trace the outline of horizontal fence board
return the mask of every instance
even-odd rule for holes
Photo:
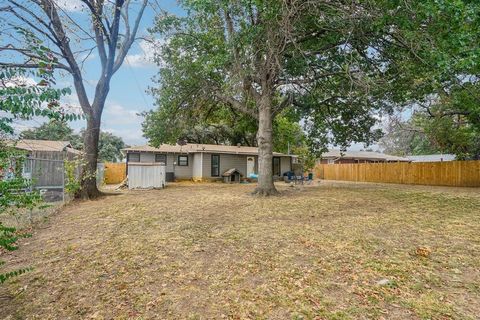
[[[388,163],[366,163],[344,164],[316,164],[315,173],[317,178],[329,180],[338,180],[362,182],[392,183],[403,184],[433,185],[444,186],[473,187],[480,187],[480,161],[446,161],[444,162],[420,162],[410,163],[406,162]]]
[[[120,183],[126,179],[126,163],[105,163],[104,166],[104,179],[106,184],[116,184]]]

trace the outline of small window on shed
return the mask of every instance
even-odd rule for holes
[[[328,161],[328,164],[334,164],[335,162],[335,160],[333,159],[328,159],[327,163]]]
[[[188,156],[186,155],[179,155],[178,158],[178,166],[188,166]]]
[[[164,154],[155,154],[155,162],[157,162],[162,163],[166,165],[167,159],[166,155]]]
[[[140,162],[140,153],[128,153],[127,157],[128,162]]]

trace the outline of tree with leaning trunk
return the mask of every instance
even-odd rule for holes
[[[272,164],[272,121],[284,108],[292,108],[299,112],[304,119],[305,129],[310,132],[311,147],[333,142],[345,145],[354,141],[370,143],[379,136],[379,130],[372,129],[376,123],[378,111],[388,109],[388,64],[381,52],[369,48],[376,45],[386,48],[391,43],[378,41],[390,30],[382,20],[381,8],[375,6],[381,1],[299,0],[207,0],[203,1],[185,0],[183,5],[187,12],[186,16],[176,17],[168,15],[159,16],[151,32],[163,36],[165,42],[156,59],[160,67],[157,87],[151,89],[160,110],[171,110],[165,114],[179,114],[192,109],[205,113],[210,112],[212,105],[226,106],[255,119],[258,123],[257,142],[259,149],[259,178],[255,194],[270,195],[278,193],[273,183]]]
[[[83,15],[84,21],[78,21],[78,17],[74,17],[67,9],[54,0],[7,0],[0,7],[0,13],[4,21],[2,43],[0,51],[13,54],[0,60],[0,67],[42,68],[49,64],[56,69],[62,69],[71,74],[78,99],[87,123],[84,138],[84,150],[87,163],[84,172],[85,179],[82,179],[82,188],[79,195],[83,198],[96,198],[100,193],[97,188],[94,174],[97,164],[100,128],[102,114],[109,91],[112,77],[122,65],[129,50],[136,39],[138,28],[148,1],[144,0],[137,2],[126,0],[105,1],[101,0],[78,0],[78,9]],[[92,100],[88,97],[83,76],[83,64],[91,55],[96,49],[101,65],[101,70]],[[49,62],[43,59],[25,43],[18,41],[14,34],[9,34],[9,30],[20,30],[33,33],[45,43],[50,49]]]

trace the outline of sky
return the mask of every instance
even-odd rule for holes
[[[151,95],[146,92],[149,86],[153,85],[152,78],[157,74],[158,68],[152,61],[153,51],[146,41],[138,40],[131,48],[122,66],[112,78],[110,86],[110,90],[102,116],[101,129],[122,137],[125,142],[130,145],[146,144],[147,140],[142,135],[141,124],[143,120],[139,113],[150,110],[154,108],[154,101]],[[100,63],[96,48],[85,62],[83,76],[85,80],[86,89],[91,99],[93,95],[100,68]],[[80,108],[73,85],[71,75],[65,72],[58,72],[56,79],[58,87],[71,87],[72,95],[62,98],[61,103],[71,106],[75,110]],[[88,21],[82,11],[79,0],[57,0],[57,3],[81,24],[88,28]],[[138,36],[149,35],[147,30],[153,23],[155,13],[152,8],[148,8],[145,12],[138,31]],[[161,9],[173,14],[181,15],[183,12],[175,0],[162,0],[158,2]],[[47,120],[43,118],[35,118],[29,121],[20,121],[16,125],[18,131],[28,128],[37,127]],[[77,131],[86,126],[85,119],[69,123],[72,128]]]

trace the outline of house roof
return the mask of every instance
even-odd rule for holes
[[[339,150],[330,150],[330,151],[323,153],[321,157],[323,159],[355,159],[362,160],[385,161],[407,161],[405,162],[411,161],[407,158],[401,157],[384,154],[378,152],[366,151],[348,151],[342,152]]]
[[[432,155],[425,155],[407,156],[407,158],[413,162],[435,162],[448,161],[452,161],[456,160],[456,156],[453,154],[434,154]]]
[[[13,144],[15,148],[28,151],[41,151],[60,152],[64,151],[81,154],[81,151],[74,149],[71,145],[69,141],[64,141],[42,140],[38,140],[22,139]]]
[[[248,155],[258,155],[258,147],[236,146],[219,145],[205,144],[187,144],[182,146],[177,144],[177,145],[162,144],[157,148],[147,145],[134,146],[127,148],[121,150],[124,152],[145,152],[178,153],[197,153],[201,152],[210,153],[241,154]],[[291,156],[293,155],[282,154],[284,153],[273,152],[273,155],[278,156]]]

